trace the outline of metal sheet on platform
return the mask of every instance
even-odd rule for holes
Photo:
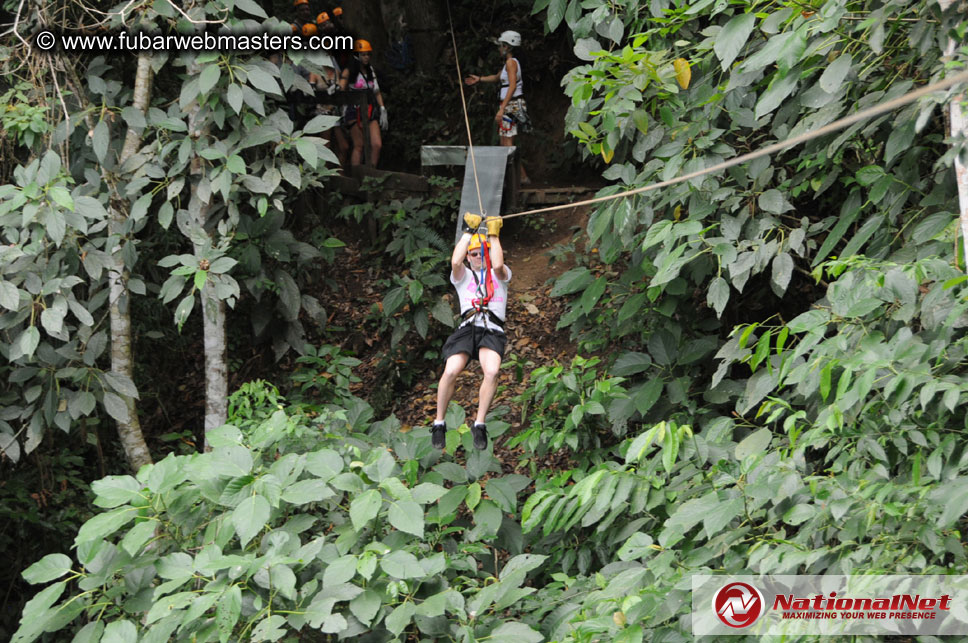
[[[467,159],[456,228],[456,237],[460,237],[461,219],[465,212],[470,212],[491,215],[500,215],[505,173],[508,166],[508,161],[515,151],[516,147],[492,146],[474,146],[473,151],[473,163],[471,158]],[[478,197],[478,185],[480,193],[480,201]],[[477,178],[475,183],[475,165]]]
[[[421,163],[422,167],[436,166],[460,166],[464,165],[467,159],[467,150],[466,146],[425,145],[421,147]]]

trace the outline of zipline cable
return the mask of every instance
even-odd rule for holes
[[[463,78],[460,67],[458,51],[452,18],[450,4],[450,0],[446,3],[451,36],[453,45],[458,78],[458,87],[459,87],[468,141],[468,153],[471,159],[473,176],[480,210],[479,213],[482,217],[486,215],[483,205],[478,178],[471,133],[463,85]],[[461,216],[459,212],[457,216]]]
[[[695,171],[678,177],[619,193],[576,202],[503,215],[504,219],[578,207],[613,200],[646,192],[673,185],[751,161],[845,128],[857,122],[883,114],[908,104],[930,93],[968,81],[968,70],[919,89],[837,120],[829,124],[704,169]]]

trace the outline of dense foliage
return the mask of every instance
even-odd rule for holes
[[[490,450],[472,450],[463,410],[451,405],[445,454],[432,450],[426,428],[405,429],[350,392],[356,359],[332,345],[301,347],[292,331],[284,341],[303,352],[289,401],[265,381],[248,383],[231,398],[229,423],[209,434],[212,452],[174,454],[131,475],[108,475],[93,486],[98,513],[77,531],[75,556],[51,553],[25,570],[27,581],[46,586],[25,606],[16,642],[76,633],[76,640],[357,640],[630,641],[688,639],[691,573],[962,573],[968,561],[963,534],[968,495],[966,343],[968,283],[955,249],[957,198],[950,164],[961,143],[947,138],[939,95],[779,155],[596,209],[579,240],[576,264],[551,289],[570,304],[559,324],[583,353],[569,364],[538,365],[519,399],[527,421],[511,442],[522,447],[530,476],[507,474]],[[813,128],[936,79],[968,59],[964,48],[945,61],[941,47],[950,35],[964,41],[968,20],[931,2],[742,3],[536,0],[548,30],[570,29],[581,64],[562,83],[572,102],[565,125],[614,184],[604,194],[689,172]],[[16,232],[23,283],[0,282],[4,349],[15,364],[7,396],[22,396],[40,423],[76,421],[131,383],[102,377],[60,399],[45,392],[61,379],[82,377],[99,362],[81,313],[99,289],[82,285],[83,236],[44,224],[48,218],[93,235],[102,217],[93,187],[71,187],[71,170],[45,151],[30,112],[14,122],[19,143],[37,151],[3,190],[5,235]],[[442,301],[447,250],[435,221],[450,197],[436,196],[424,202],[369,203],[343,209],[343,217],[377,217],[405,274],[390,278],[371,317],[397,350],[432,349],[452,317]],[[261,229],[273,191],[242,205],[237,225],[294,244],[276,223]],[[265,118],[295,149],[279,163],[317,161],[324,148],[287,128],[283,114]],[[275,282],[287,323],[315,309],[281,276]],[[41,349],[63,329],[71,314],[85,350]],[[231,167],[254,167],[224,144],[201,156]],[[180,288],[200,272],[194,257],[172,253]],[[572,468],[540,469],[534,464],[555,448],[571,456]],[[177,136],[177,106],[157,115],[157,135]],[[274,292],[259,261],[249,287]],[[273,155],[262,155],[259,181],[270,182]],[[188,84],[229,82],[212,70]],[[243,262],[260,248],[252,250],[218,250]],[[150,211],[133,198],[134,226]],[[508,423],[491,421],[492,438],[507,431]]]

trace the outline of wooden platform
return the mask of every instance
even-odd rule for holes
[[[380,170],[361,165],[352,167],[352,172],[350,176],[343,176],[339,175],[331,177],[329,181],[336,189],[345,194],[366,198],[367,192],[362,189],[362,185],[365,178],[370,177],[382,181],[380,191],[382,193],[421,194],[429,192],[430,187],[426,177],[405,173]]]
[[[518,194],[518,203],[520,207],[543,205],[543,206],[565,204],[590,198],[596,193],[596,188],[580,186],[558,187],[546,186],[530,187],[519,187]]]

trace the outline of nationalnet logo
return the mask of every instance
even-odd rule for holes
[[[864,634],[968,635],[968,576],[779,576],[750,577],[697,575],[693,577],[693,633],[697,635]]]
[[[744,628],[748,627],[758,620],[765,610],[765,601],[762,594],[755,586],[742,582],[733,582],[723,585],[714,595],[712,603],[714,611],[721,622],[730,627],[737,628]]]

